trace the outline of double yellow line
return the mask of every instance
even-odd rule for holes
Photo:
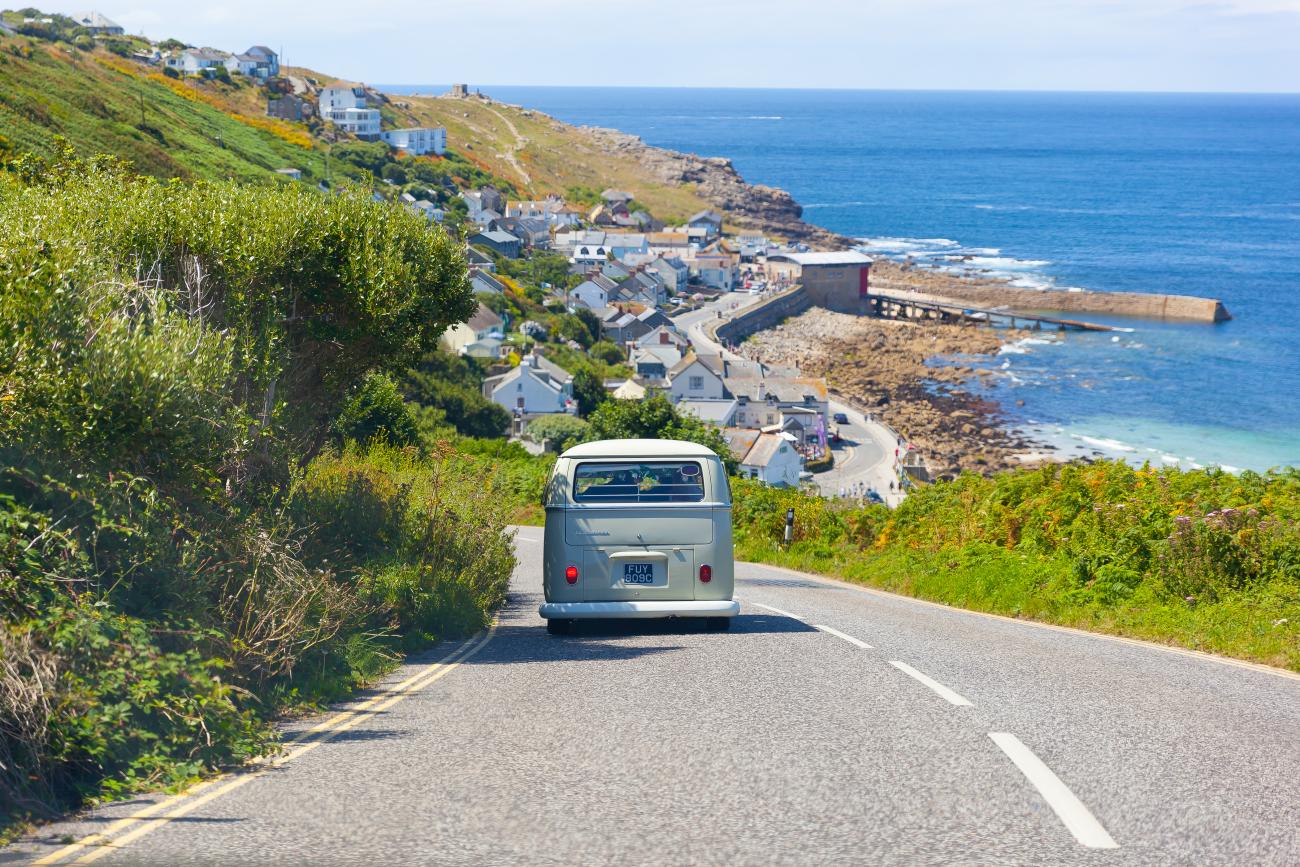
[[[370,719],[446,675],[480,651],[495,635],[497,625],[495,621],[485,634],[472,636],[445,657],[398,683],[383,689],[377,694],[328,718],[285,744],[286,751],[276,756],[256,759],[249,763],[251,770],[224,773],[113,822],[100,831],[59,849],[34,861],[33,865],[53,865],[80,853],[70,864],[89,864],[127,846],[171,821],[182,817],[207,803],[251,782],[272,769],[290,762],[346,731]]]

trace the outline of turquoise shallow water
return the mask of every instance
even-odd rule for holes
[[[730,157],[748,180],[783,187],[805,205],[807,219],[856,238],[873,254],[915,258],[934,266],[1006,275],[1025,285],[1200,294],[1223,299],[1235,319],[1215,326],[1128,321],[1123,335],[1085,334],[1014,347],[995,362],[1001,373],[989,387],[1015,422],[1064,446],[1158,461],[1263,469],[1300,460],[1300,96],[926,92],[491,87],[484,90],[499,99],[540,109],[570,122],[620,128],[664,147]]]

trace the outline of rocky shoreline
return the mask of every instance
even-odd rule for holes
[[[741,353],[775,366],[796,366],[807,375],[825,376],[832,391],[864,409],[871,411],[908,438],[914,450],[923,456],[936,476],[951,476],[967,470],[985,474],[1046,458],[1043,445],[1026,440],[1007,429],[1003,408],[964,389],[963,384],[995,375],[992,360],[1002,345],[1027,336],[1029,332],[1001,331],[960,325],[867,318],[814,308],[771,329],[755,334],[741,346]],[[988,357],[988,366],[927,363],[933,360]]]
[[[761,230],[798,242],[828,249],[848,249],[857,242],[851,239],[802,220],[802,206],[785,190],[746,182],[728,158],[706,157],[648,145],[639,136],[601,127],[580,127],[596,149],[611,155],[633,158],[647,168],[663,183],[671,185],[693,185],[699,195],[726,213],[727,222],[741,228]]]

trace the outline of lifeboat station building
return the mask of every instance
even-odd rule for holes
[[[871,262],[870,258],[856,251],[833,252],[782,253],[768,256],[766,268],[768,277],[778,283],[801,283],[812,304],[831,310],[860,314],[868,312],[869,280]]]

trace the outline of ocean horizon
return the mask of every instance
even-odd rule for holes
[[[1300,94],[840,90],[493,86],[482,91],[495,99],[540,110],[569,123],[616,128],[663,148],[729,158],[748,182],[785,188],[804,208],[805,220],[859,240],[865,252],[952,272],[1001,277],[1023,286],[1189,294],[1220,298],[1234,319],[1214,325],[1087,317],[1131,329],[1118,334],[1071,334],[1025,340],[1006,347],[992,364],[998,373],[981,391],[1001,404],[1011,425],[1069,453],[1094,453],[1156,463],[1261,470],[1300,463],[1300,235]],[[388,92],[443,92],[445,85],[382,85]]]

